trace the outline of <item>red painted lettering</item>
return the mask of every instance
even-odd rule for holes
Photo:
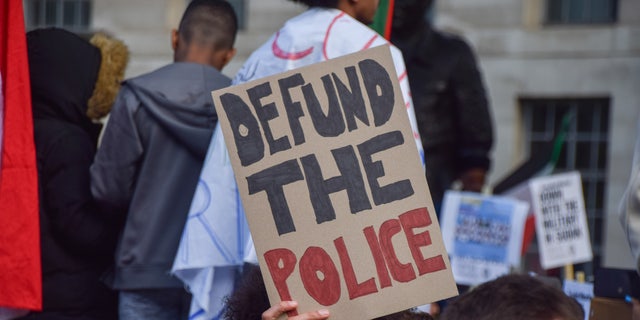
[[[286,281],[286,279],[290,276],[294,269],[297,261],[295,254],[291,250],[281,248],[265,251],[264,257],[275,286],[282,301],[288,301],[292,300]],[[295,313],[290,315],[296,315]]]
[[[299,268],[300,274],[304,287],[311,297],[315,299],[320,304],[324,306],[329,306],[335,304],[340,298],[341,293],[339,273],[331,258],[324,249],[317,247],[309,247],[300,259]],[[322,274],[322,278],[320,278],[318,272]]]
[[[420,249],[420,247],[431,245],[432,241],[428,230],[417,234],[413,233],[413,228],[426,227],[432,223],[426,208],[419,208],[404,213],[399,216],[399,219],[406,236],[409,247],[417,267],[420,275],[444,269],[446,268],[442,255],[437,256],[425,259]]]
[[[380,286],[382,288],[388,287],[392,285],[391,280],[379,242],[377,236],[373,227],[369,226],[363,230],[372,254],[376,266],[377,274],[379,278]]]
[[[392,237],[402,231],[399,221],[396,219],[392,219],[384,222],[381,226],[379,231],[381,248],[392,276],[396,281],[403,282],[408,282],[415,279],[416,275],[411,264],[410,263],[402,264],[397,257],[392,241]]]
[[[342,268],[342,270],[349,295],[350,301],[358,297],[377,292],[376,284],[374,278],[370,278],[362,283],[358,283],[356,275],[354,271],[353,266],[345,245],[343,237],[340,237],[334,240],[334,244],[338,253]]]

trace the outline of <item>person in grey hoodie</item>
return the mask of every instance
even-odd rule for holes
[[[174,51],[174,63],[124,82],[113,108],[91,170],[91,190],[97,202],[116,219],[124,216],[125,225],[121,233],[115,255],[115,268],[106,281],[112,288],[119,291],[119,316],[121,320],[134,319],[179,319],[188,317],[190,297],[180,281],[170,274],[171,269],[212,133],[217,123],[217,118],[210,92],[230,85],[230,79],[219,72],[235,55],[234,43],[237,31],[237,17],[229,3],[221,0],[193,0],[186,8],[178,29],[172,32],[172,43]]]

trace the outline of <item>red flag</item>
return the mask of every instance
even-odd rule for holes
[[[3,110],[3,122],[0,128],[3,132],[0,168],[0,306],[13,308],[37,310],[42,309],[42,295],[37,174],[32,115],[26,39],[22,0],[2,0],[0,4],[0,72],[2,76]]]

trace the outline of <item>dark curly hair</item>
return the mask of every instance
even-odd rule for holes
[[[245,264],[244,269],[244,275],[238,287],[232,295],[226,299],[227,308],[223,319],[230,320],[260,320],[263,312],[267,310],[270,306],[268,297],[259,266],[251,264]],[[433,320],[433,318],[428,314],[412,310],[405,310],[400,312],[374,319],[375,320]]]
[[[302,3],[308,6],[309,7],[321,7],[332,8],[336,8],[338,4],[338,0],[289,0],[298,3]]]

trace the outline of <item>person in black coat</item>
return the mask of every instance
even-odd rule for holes
[[[117,319],[117,295],[101,282],[100,277],[112,263],[120,221],[107,221],[91,197],[89,168],[95,155],[101,125],[96,120],[108,114],[114,100],[128,60],[128,50],[122,42],[101,33],[96,34],[88,41],[64,29],[48,28],[27,32],[28,57],[30,68],[33,116],[39,187],[43,296],[43,311],[30,313],[23,319]]]
[[[425,155],[426,175],[430,191],[438,214],[444,193],[456,181],[460,181],[463,190],[481,192],[491,163],[490,153],[493,142],[493,131],[491,113],[480,70],[471,47],[460,37],[436,30],[425,16],[435,2],[432,0],[395,0],[391,36],[391,42],[403,52],[419,131]]]

